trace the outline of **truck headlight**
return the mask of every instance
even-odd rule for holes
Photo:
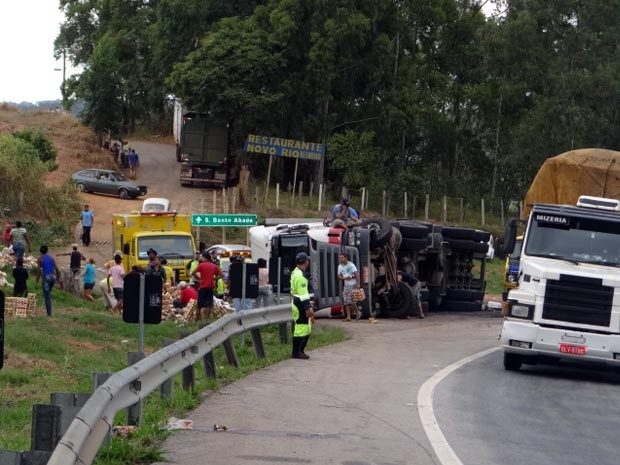
[[[515,277],[511,274],[510,273],[507,277],[507,281],[510,283],[514,283],[515,281]]]
[[[531,305],[515,303],[510,303],[509,315],[514,317],[521,318],[529,319],[533,318],[533,313],[534,307]]]

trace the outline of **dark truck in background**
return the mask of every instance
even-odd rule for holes
[[[230,156],[230,126],[227,122],[219,121],[204,113],[187,111],[178,100],[175,104],[173,132],[176,146],[177,161],[181,162],[180,182],[182,186],[227,187],[235,184],[238,179],[238,175]]]

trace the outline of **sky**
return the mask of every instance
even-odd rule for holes
[[[55,61],[53,54],[53,46],[60,29],[60,24],[65,18],[58,8],[59,4],[58,0],[0,0],[0,102],[7,101],[19,103],[23,101],[32,102],[61,99],[62,71],[54,71],[62,68],[62,59]],[[67,63],[67,78],[76,71]]]

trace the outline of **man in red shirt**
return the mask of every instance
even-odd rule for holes
[[[173,301],[173,308],[184,308],[188,304],[190,300],[198,300],[197,292],[191,285],[190,287],[186,281],[182,281],[178,284],[181,291],[179,298]]]
[[[198,305],[197,319],[201,319],[201,314],[204,308],[205,318],[210,315],[213,308],[213,289],[215,284],[222,273],[220,268],[212,262],[211,257],[207,252],[203,252],[201,262],[192,273],[192,276],[199,279],[199,285],[197,307]]]

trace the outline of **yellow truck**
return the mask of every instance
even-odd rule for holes
[[[196,247],[191,231],[191,217],[187,215],[180,215],[175,212],[166,212],[162,213],[145,213],[113,214],[113,241],[114,249],[122,252],[123,265],[126,271],[130,271],[133,265],[137,265],[145,269],[148,265],[148,257],[146,252],[150,249],[154,249],[159,256],[166,259],[170,267],[174,270],[176,282],[183,280],[189,280],[186,267],[190,260],[194,258]]]

